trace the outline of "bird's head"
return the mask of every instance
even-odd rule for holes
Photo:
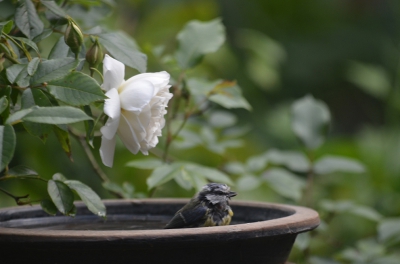
[[[208,200],[210,203],[215,204],[219,203],[223,201],[227,201],[232,197],[236,196],[237,194],[236,192],[230,191],[230,187],[225,184],[217,183],[210,183],[206,185],[205,185],[199,193],[199,199],[202,200]]]

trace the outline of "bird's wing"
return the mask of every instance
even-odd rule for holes
[[[194,206],[190,203],[189,203],[176,213],[169,223],[165,226],[165,229],[176,228],[188,227],[194,225],[206,215],[207,209],[206,207],[199,203]]]

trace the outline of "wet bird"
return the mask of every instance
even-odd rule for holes
[[[216,226],[229,225],[233,216],[233,212],[229,204],[229,199],[237,195],[236,192],[230,191],[230,188],[226,184],[214,183],[209,183],[202,188],[184,207],[179,210],[165,227],[165,229],[179,228],[198,227]]]

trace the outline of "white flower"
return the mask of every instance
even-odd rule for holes
[[[170,76],[167,72],[149,73],[138,74],[125,81],[124,79],[125,69],[124,65],[120,62],[106,55],[103,61],[103,68],[104,82],[101,87],[106,91],[106,96],[109,98],[105,100],[104,109],[104,113],[109,116],[108,120],[105,125],[101,128],[102,138],[100,153],[103,163],[107,166],[112,167],[116,142],[116,133],[124,144],[133,154],[137,154],[139,150],[144,154],[148,156],[148,150],[156,146],[158,142],[158,136],[161,136],[161,130],[165,124],[164,116],[167,112],[165,109],[172,95],[169,91],[170,85],[168,85]]]

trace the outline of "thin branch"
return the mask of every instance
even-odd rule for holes
[[[103,182],[109,182],[110,180],[107,176],[103,171],[95,158],[89,146],[86,141],[85,136],[80,135],[78,132],[70,127],[69,126],[69,130],[71,134],[72,135],[79,141],[85,152],[93,168],[96,173],[100,178]]]

